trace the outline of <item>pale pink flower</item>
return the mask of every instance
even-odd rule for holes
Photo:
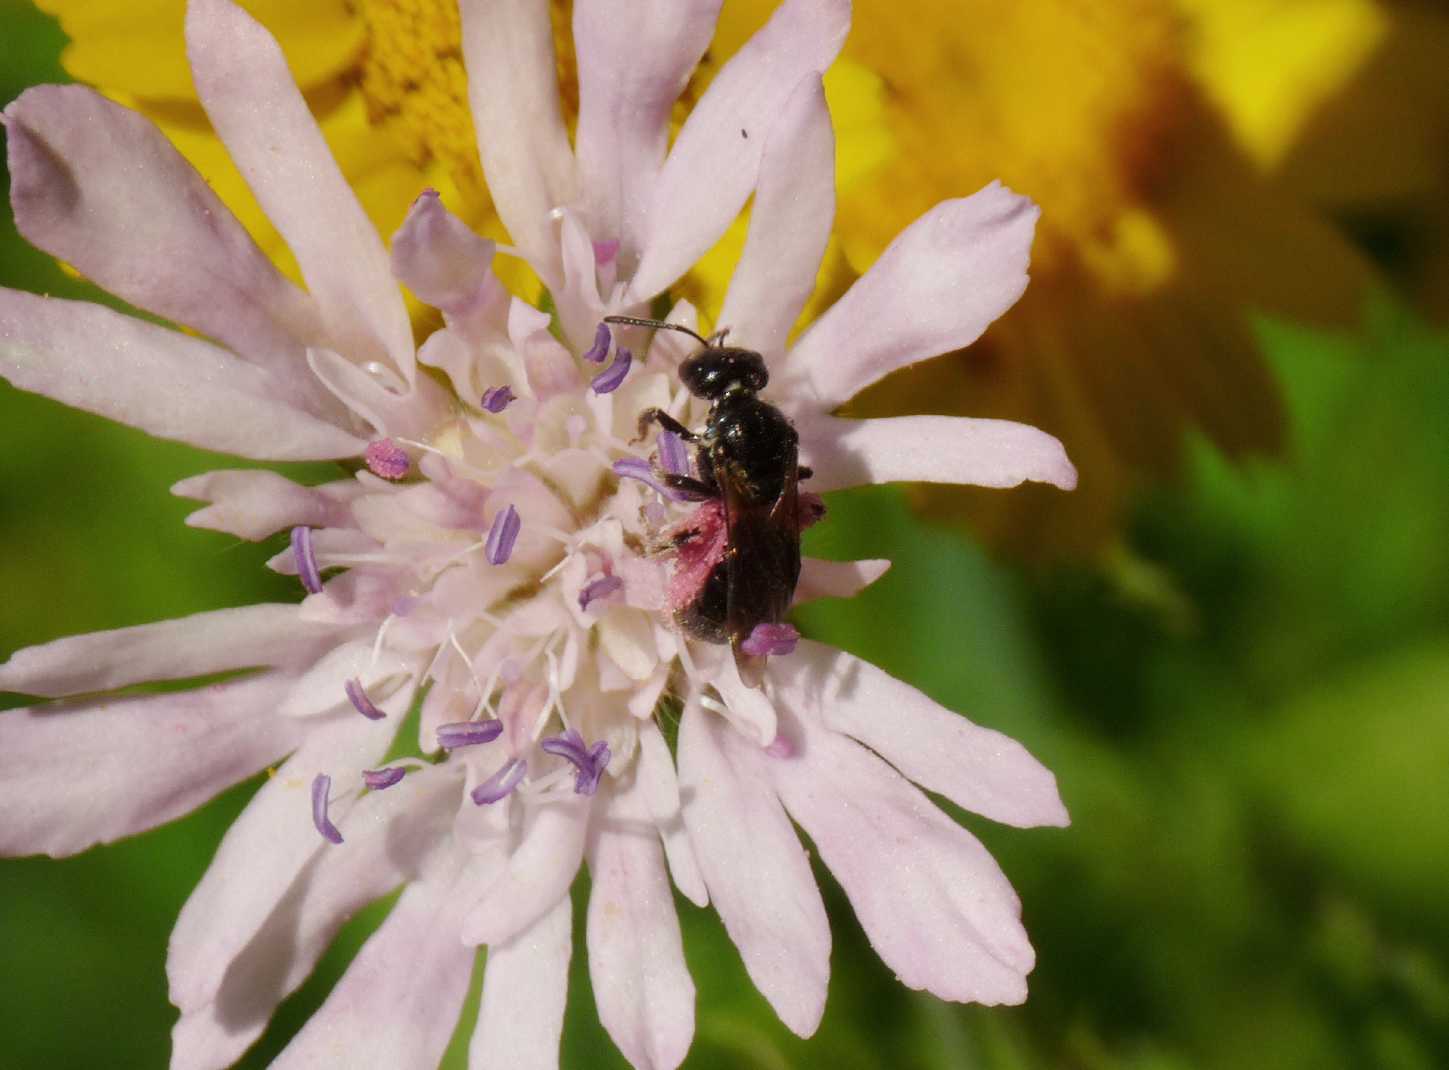
[[[191,0],[186,29],[197,89],[215,128],[302,267],[306,293],[283,280],[185,162],[145,120],[81,87],[38,87],[6,108],[14,213],[23,234],[122,298],[196,332],[182,335],[93,305],[0,291],[0,373],[15,384],[163,436],[259,459],[357,459],[356,476],[309,488],[261,470],[220,471],[182,481],[175,492],[209,503],[188,521],[253,540],[290,530],[289,546],[271,562],[307,588],[301,605],[264,605],[63,640],[18,652],[0,668],[0,688],[63,700],[0,716],[0,851],[65,855],[158,825],[285,757],[232,828],[177,923],[169,959],[176,1067],[223,1067],[240,1056],[353,911],[403,885],[402,897],[278,1066],[432,1065],[452,1035],[480,943],[490,947],[471,1066],[554,1065],[572,945],[568,890],[583,860],[592,876],[586,943],[600,1020],[635,1067],[676,1067],[692,1041],[695,1005],[670,887],[718,911],[753,980],[792,1031],[812,1033],[825,1003],[831,933],[793,818],[840,881],[879,955],[904,983],[951,1000],[1019,1003],[1033,959],[1013,891],[988,853],[914,785],[1013,826],[1067,823],[1052,776],[1014,741],[965,720],[865,662],[778,629],[757,637],[768,665],[761,689],[743,685],[727,648],[686,638],[668,614],[689,561],[651,550],[692,509],[659,485],[659,472],[685,470],[690,454],[668,435],[633,444],[638,413],[655,405],[698,427],[706,408],[681,388],[673,369],[692,347],[681,335],[600,329],[605,314],[639,314],[716,240],[753,192],[750,234],[718,322],[771,363],[768,398],[795,421],[812,491],[894,480],[1072,486],[1076,475],[1054,438],[1020,424],[930,416],[852,421],[831,410],[893,369],[969,343],[1022,293],[1036,209],[998,185],[928,212],[791,348],[785,339],[814,283],[833,214],[833,137],[820,83],[849,26],[844,0],[791,0],[718,75],[671,147],[666,120],[710,36],[718,2],[575,0],[581,115],[572,145],[559,112],[547,5],[539,0],[462,3],[471,98],[490,191],[515,245],[550,288],[557,321],[507,293],[490,269],[496,251],[423,192],[386,253],[335,166],[271,37],[229,0]],[[796,599],[852,594],[885,571],[886,562],[806,562]],[[397,280],[444,313],[445,326],[415,351]],[[108,695],[139,681],[177,680],[245,668],[251,673],[200,689],[156,695]],[[383,763],[413,702],[420,704],[417,756]],[[682,708],[673,748],[659,720],[666,695]]]

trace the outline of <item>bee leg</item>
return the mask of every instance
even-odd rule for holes
[[[691,498],[702,500],[714,499],[720,497],[720,491],[717,485],[692,477],[670,473],[664,473],[658,478],[671,489],[679,491]]]
[[[642,441],[647,435],[649,425],[655,423],[681,437],[684,441],[691,442],[697,441],[698,436],[665,411],[656,407],[651,407],[643,411],[639,416],[637,428],[638,434],[634,442]]]

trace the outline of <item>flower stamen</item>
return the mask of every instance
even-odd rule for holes
[[[379,477],[390,480],[400,480],[408,474],[411,462],[406,452],[400,445],[390,438],[382,438],[369,443],[364,453],[365,461],[369,470]]]
[[[621,348],[617,352],[613,364],[607,369],[594,378],[591,383],[591,388],[595,394],[601,395],[613,392],[622,384],[629,371],[632,364],[632,354],[630,350]]]
[[[299,579],[306,590],[312,594],[322,593],[323,585],[313,549],[311,528],[300,524],[291,530],[290,541]]]
[[[504,411],[516,398],[510,386],[505,385],[491,388],[482,394],[481,406],[485,411],[496,414]]]
[[[521,527],[521,520],[515,507],[511,503],[506,509],[495,516],[485,543],[485,556],[490,564],[497,566],[506,563],[511,555],[513,548]]]
[[[346,681],[344,688],[348,698],[356,710],[365,717],[371,720],[380,720],[385,718],[386,714],[371,701],[359,679],[355,677]]]
[[[315,776],[311,786],[312,817],[314,825],[321,836],[329,842],[335,845],[343,844],[343,837],[338,828],[333,824],[328,815],[329,794],[331,783],[330,775],[320,773]]]
[[[777,623],[763,622],[755,626],[751,633],[740,645],[740,650],[747,655],[756,656],[774,656],[787,655],[793,652],[799,639],[799,631],[788,623]]]
[[[406,768],[399,766],[392,766],[374,770],[364,770],[361,775],[366,788],[377,791],[384,790],[399,783],[403,778],[406,772]]]
[[[592,363],[602,363],[607,357],[612,340],[611,331],[607,324],[601,322],[597,325],[595,338],[591,347],[582,354],[583,359]]]
[[[595,600],[606,598],[623,588],[623,579],[615,575],[606,575],[587,584],[579,593],[578,602],[580,610],[587,611],[589,607]]]
[[[446,750],[489,743],[496,739],[503,731],[502,722],[497,720],[456,722],[440,725],[436,731],[437,745]]]
[[[561,735],[544,739],[540,743],[541,748],[546,752],[565,759],[577,768],[574,790],[576,794],[591,796],[596,792],[599,781],[611,757],[610,749],[606,741],[600,740],[594,743],[592,747],[586,748],[582,736],[574,729],[569,729]]]
[[[516,758],[508,762],[493,775],[473,789],[471,796],[474,803],[481,806],[496,803],[511,794],[527,773],[527,762],[521,759]]]

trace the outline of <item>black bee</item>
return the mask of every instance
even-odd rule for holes
[[[730,643],[744,680],[757,685],[765,658],[741,649],[758,625],[781,623],[791,603],[801,568],[800,529],[815,516],[802,517],[799,483],[812,473],[798,464],[798,434],[782,412],[757,396],[769,380],[763,356],[749,349],[722,346],[723,333],[710,340],[678,324],[624,316],[609,316],[607,322],[674,330],[691,335],[705,347],[679,364],[678,377],[692,395],[712,403],[703,430],[696,433],[659,408],[646,409],[638,419],[639,436],[644,438],[650,424],[657,424],[695,445],[696,477],[667,473],[661,477],[668,486],[723,509],[725,531],[723,551],[716,561],[704,561],[709,571],[698,591],[676,611],[678,622],[689,634],[712,643]]]

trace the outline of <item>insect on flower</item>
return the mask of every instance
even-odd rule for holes
[[[758,687],[768,653],[785,653],[793,647],[794,629],[781,623],[794,595],[801,568],[800,533],[802,522],[799,482],[812,474],[798,465],[798,434],[786,415],[757,395],[769,382],[763,355],[745,348],[723,346],[725,330],[708,340],[683,325],[628,316],[609,316],[607,322],[678,331],[692,336],[705,347],[679,365],[680,382],[695,396],[711,403],[703,431],[696,433],[659,408],[648,408],[638,418],[640,440],[652,422],[695,446],[696,475],[668,470],[661,476],[665,486],[706,503],[675,536],[676,550],[688,543],[715,543],[718,549],[704,548],[699,586],[687,603],[675,608],[679,626],[697,639],[731,645],[743,680]],[[722,509],[723,541],[709,539],[709,531],[719,528]]]

